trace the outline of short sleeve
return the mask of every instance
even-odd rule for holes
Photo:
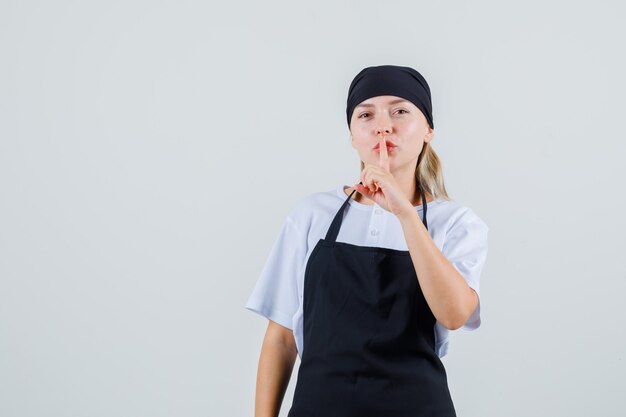
[[[442,251],[447,258],[465,279],[469,286],[476,291],[478,298],[478,304],[466,322],[461,328],[465,330],[475,330],[481,325],[480,310],[480,296],[479,289],[481,273],[486,260],[488,248],[488,227],[472,210],[468,210],[456,220],[446,234],[445,240],[443,246]]]
[[[288,328],[293,330],[292,319],[299,307],[299,296],[297,282],[298,275],[303,264],[306,253],[306,244],[305,237],[300,232],[291,217],[287,217],[272,248],[253,290],[244,308],[259,314]]]

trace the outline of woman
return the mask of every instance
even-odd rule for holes
[[[430,146],[434,129],[430,89],[422,75],[412,68],[385,65],[365,68],[353,79],[348,92],[347,119],[353,145],[361,159],[360,181],[352,187],[342,186],[329,191],[313,193],[301,200],[289,214],[245,308],[269,318],[269,324],[263,343],[258,369],[255,416],[277,416],[297,355],[301,358],[290,416],[348,417],[455,416],[455,409],[448,389],[446,371],[440,359],[448,352],[450,330],[461,328],[472,330],[480,326],[479,279],[486,257],[488,227],[472,210],[450,199],[445,191],[438,157]]]

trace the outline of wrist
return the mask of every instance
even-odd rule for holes
[[[415,208],[411,205],[408,206],[408,207],[398,213],[397,216],[401,223],[410,222],[414,221],[417,216],[418,218],[418,214]]]

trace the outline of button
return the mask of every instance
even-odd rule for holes
[[[375,214],[382,214],[382,209],[376,209],[375,212]]]
[[[371,235],[373,236],[377,236],[379,233],[380,232],[376,229],[372,229],[370,232]]]

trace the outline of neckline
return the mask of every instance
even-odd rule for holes
[[[361,210],[371,210],[375,207],[385,210],[381,206],[376,203],[370,204],[364,204],[356,201],[352,198],[348,198],[348,194],[345,192],[345,188],[349,188],[351,186],[342,184],[337,187],[336,191],[338,195],[342,197],[344,200],[348,199],[348,201],[351,206]],[[439,203],[443,200],[436,198],[431,201],[425,203],[429,209],[432,205]],[[418,210],[423,210],[422,203],[418,206],[413,207]]]

